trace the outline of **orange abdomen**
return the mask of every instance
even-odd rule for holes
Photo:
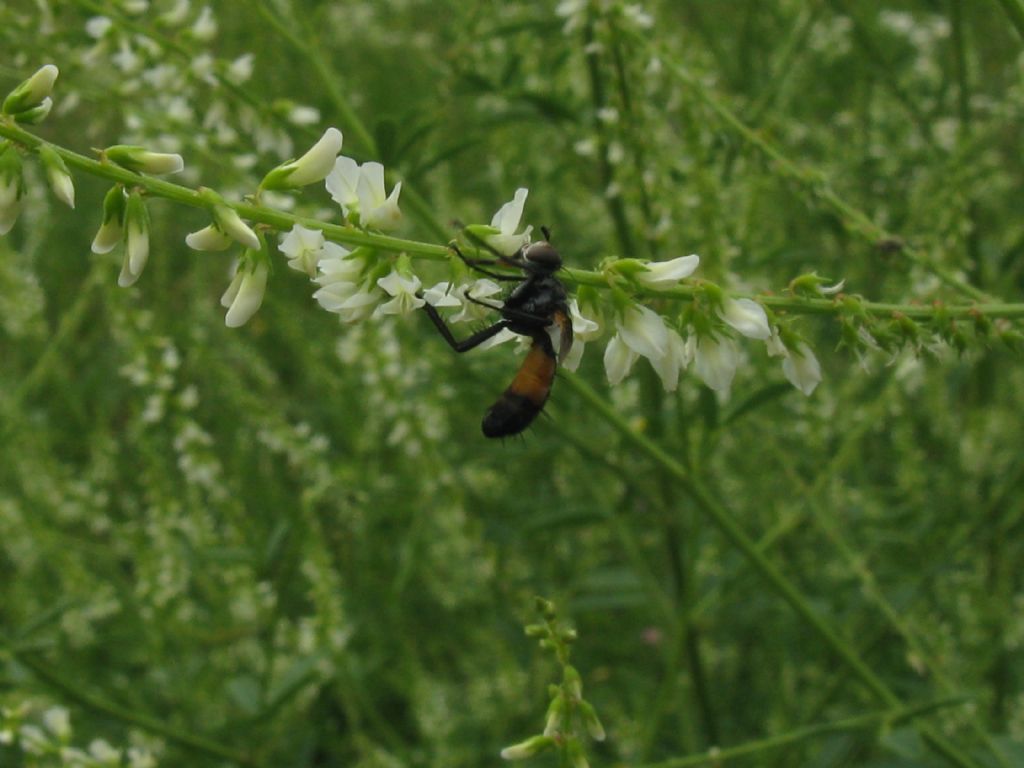
[[[557,366],[554,353],[545,331],[543,336],[535,338],[530,350],[511,384],[488,411],[482,423],[483,433],[488,437],[502,437],[517,434],[529,426],[543,407],[549,395]]]

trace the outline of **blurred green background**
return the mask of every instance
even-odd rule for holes
[[[523,440],[485,441],[478,421],[519,364],[512,346],[456,357],[420,315],[344,327],[314,303],[307,278],[278,262],[263,308],[244,329],[226,330],[218,300],[229,279],[230,257],[188,251],[183,236],[207,223],[200,212],[153,200],[152,259],[134,288],[116,287],[120,256],[89,254],[107,184],[78,174],[76,211],[57,204],[32,166],[25,213],[0,246],[0,700],[9,734],[56,704],[70,708],[73,746],[98,740],[152,751],[161,766],[223,766],[242,756],[254,766],[497,766],[499,749],[541,729],[554,663],[521,633],[537,593],[553,598],[580,632],[574,658],[609,738],[589,751],[591,765],[644,765],[885,709],[713,526],[691,496],[561,381],[545,413]],[[252,191],[265,171],[309,145],[330,124],[345,132],[344,154],[381,161],[405,180],[403,236],[444,244],[458,221],[485,221],[521,185],[531,189],[524,221],[548,227],[569,266],[593,267],[609,255],[662,259],[698,252],[702,275],[743,291],[782,291],[794,276],[813,270],[875,301],[965,301],[849,213],[858,211],[985,292],[1012,302],[1024,289],[1022,37],[1011,23],[1016,0],[813,1],[667,0],[646,5],[455,1],[186,3],[13,0],[0,9],[0,88],[4,93],[46,61],[60,66],[54,110],[38,135],[79,152],[122,142],[182,153],[187,169],[178,182],[213,187],[233,199]],[[643,360],[621,387],[606,387],[599,344],[589,346],[579,373],[627,419],[697,477],[878,677],[908,705],[960,697],[926,719],[975,766],[1024,766],[1021,366],[1018,357],[972,337],[962,354],[932,341],[899,353],[850,350],[833,319],[807,318],[798,325],[821,359],[825,379],[810,399],[786,384],[777,361],[751,342],[729,398],[718,398],[691,374],[669,395]],[[950,765],[907,723],[875,723],[761,749],[729,766],[908,766]],[[708,107],[707,93],[807,173],[799,180]],[[0,738],[0,766],[78,765],[65,756],[29,754]],[[296,211],[338,222],[338,209],[319,186],[296,196]],[[679,64],[701,87],[671,75]]]

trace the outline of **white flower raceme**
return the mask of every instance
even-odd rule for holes
[[[528,193],[527,188],[518,188],[515,193],[513,200],[506,203],[493,215],[490,226],[498,231],[494,233],[485,235],[483,239],[490,246],[499,252],[507,256],[513,255],[531,240],[532,226],[528,227],[520,233],[515,232],[520,222]]]
[[[709,336],[699,337],[691,335],[687,341],[687,354],[694,362],[695,371],[708,387],[717,391],[728,391],[740,361],[740,350],[733,339],[726,337],[717,339]]]
[[[351,218],[357,215],[360,226],[386,231],[393,229],[400,223],[401,213],[398,203],[402,182],[397,183],[389,196],[385,193],[384,168],[380,163],[368,162],[360,166],[350,158],[341,155],[336,161],[333,169],[326,179],[326,186],[332,197],[341,206],[345,216]]]
[[[386,276],[377,280],[377,285],[387,293],[392,299],[376,307],[373,313],[374,317],[391,314],[400,315],[407,314],[425,305],[425,299],[416,295],[422,286],[419,278],[411,274],[405,274],[396,268]]]
[[[323,180],[330,174],[335,166],[336,160],[343,143],[343,134],[335,128],[331,127],[326,131],[318,142],[300,158],[277,167],[268,173],[260,184],[261,189],[284,189],[301,187]]]
[[[323,253],[325,239],[322,231],[317,229],[309,229],[296,224],[289,233],[281,238],[279,249],[288,259],[288,266],[298,271],[304,272],[313,280],[317,274],[317,264]]]
[[[636,273],[636,280],[647,287],[659,290],[672,287],[682,280],[692,275],[699,265],[699,255],[692,254],[662,262],[649,262],[644,265],[648,270]]]
[[[760,340],[766,340],[772,334],[765,311],[761,305],[750,299],[734,299],[726,297],[718,312],[722,320],[744,336]]]
[[[221,305],[227,308],[225,323],[229,328],[241,327],[254,315],[261,305],[265,294],[269,269],[269,265],[265,258],[260,258],[254,263],[249,259],[243,259],[238,262],[233,279],[221,299]]]

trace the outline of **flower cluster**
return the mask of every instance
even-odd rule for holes
[[[137,747],[132,747],[125,750],[116,748],[103,739],[94,739],[85,750],[71,745],[73,733],[69,710],[60,706],[54,706],[37,713],[26,704],[15,707],[0,707],[0,752],[8,745],[28,759],[27,764],[55,764],[96,768],[154,768],[157,764],[155,757],[150,751]]]
[[[595,289],[583,286],[569,304],[574,340],[563,363],[571,371],[579,366],[586,345],[608,335],[603,357],[605,372],[612,385],[625,380],[640,357],[646,358],[668,391],[677,390],[680,374],[689,366],[709,388],[727,393],[743,357],[739,337],[765,342],[768,354],[782,358],[782,373],[797,388],[809,395],[822,378],[813,350],[788,327],[771,320],[763,306],[751,298],[733,297],[709,281],[692,278],[701,261],[695,253],[661,262],[616,259],[602,270],[610,289],[611,302],[599,301]],[[491,279],[468,279],[463,261],[453,259],[453,279],[424,288],[407,253],[383,259],[379,250],[365,245],[351,249],[326,239],[322,230],[296,225],[278,241],[289,267],[306,274],[317,287],[312,297],[347,324],[373,317],[410,314],[427,304],[447,312],[452,323],[480,320],[489,309],[500,310],[500,287]],[[264,192],[292,190],[322,181],[351,229],[391,231],[401,222],[399,181],[388,194],[383,165],[340,156],[344,135],[332,126],[303,156],[278,165],[264,176],[255,195],[257,202]],[[243,326],[260,308],[273,269],[264,226],[253,228],[241,218],[238,205],[229,203],[209,188],[198,192],[213,221],[185,238],[191,249],[217,251],[241,244],[232,277],[221,299],[228,327]],[[106,254],[123,241],[124,253],[118,284],[129,287],[140,278],[150,255],[145,185],[130,188],[118,183],[105,197],[102,222],[91,249]],[[475,246],[486,248],[503,258],[513,257],[531,243],[532,227],[519,228],[529,190],[521,188],[493,216],[489,224],[468,224],[462,234]],[[57,68],[48,64],[19,86],[3,101],[3,111],[16,120],[48,111]],[[20,148],[9,141],[0,146],[0,233],[11,229],[24,193]],[[180,155],[152,152],[140,146],[118,145],[102,150],[101,159],[140,174],[174,174],[185,167]],[[56,197],[73,207],[75,189],[60,151],[43,143],[36,152]],[[669,292],[692,300],[676,317],[667,317],[640,299]],[[522,338],[506,329],[487,340],[486,347]]]

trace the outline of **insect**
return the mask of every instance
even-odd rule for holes
[[[497,254],[495,259],[469,259],[453,244],[452,249],[468,266],[499,281],[519,281],[499,307],[466,295],[470,301],[500,311],[502,319],[461,341],[455,339],[447,325],[434,307],[427,303],[423,307],[441,335],[456,352],[462,353],[473,349],[505,329],[530,338],[532,344],[513,381],[486,413],[482,423],[483,435],[493,438],[516,435],[528,427],[542,410],[551,391],[557,363],[563,361],[572,345],[572,326],[568,310],[566,289],[554,274],[563,267],[559,252],[548,241],[551,234],[543,227],[545,240],[525,245],[513,256]],[[489,268],[499,265],[514,267],[523,271],[525,277],[499,273]],[[559,341],[557,355],[549,330],[553,325],[558,330]]]

